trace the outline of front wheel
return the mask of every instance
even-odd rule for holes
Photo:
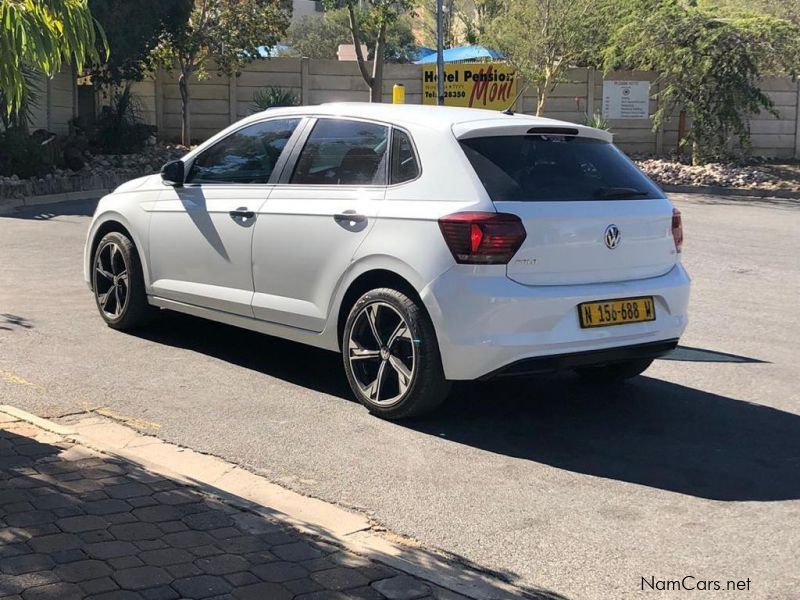
[[[390,288],[379,288],[365,293],[352,307],[344,328],[342,344],[344,367],[350,385],[357,398],[373,414],[389,419],[400,419],[418,416],[433,410],[446,398],[450,386],[444,377],[438,346],[432,322],[424,309],[404,293]]]
[[[96,249],[93,262],[92,283],[96,304],[103,320],[112,328],[120,330],[134,329],[147,323],[154,311],[147,301],[142,270],[137,251],[132,242],[126,235],[118,232],[110,232],[101,239]]]
[[[652,363],[654,359],[649,358],[647,359],[638,359],[605,365],[588,367],[580,367],[575,369],[576,373],[584,380],[595,383],[614,383],[629,379],[637,376],[644,372]]]

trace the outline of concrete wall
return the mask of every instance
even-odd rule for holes
[[[202,81],[192,80],[190,84],[193,137],[201,141],[239,119],[255,111],[252,101],[255,92],[266,87],[280,87],[293,91],[304,105],[338,101],[368,101],[369,93],[354,62],[289,58],[254,61],[238,78],[219,77],[209,68],[210,76]],[[789,78],[773,78],[762,81],[763,90],[774,100],[779,119],[767,113],[751,116],[753,154],[775,157],[800,157],[800,122],[798,118],[800,83]],[[601,111],[603,73],[587,69],[573,69],[568,73],[567,80],[556,87],[546,103],[546,116],[573,122],[583,122],[585,115]],[[181,105],[176,72],[160,71],[154,79],[135,84],[133,90],[138,98],[143,118],[157,126],[162,137],[171,140],[179,139]],[[674,114],[658,131],[653,131],[649,119],[611,120],[610,125],[617,144],[628,153],[664,155],[674,153],[677,145],[678,119]],[[67,121],[74,113],[74,96],[70,89],[70,74],[64,73],[51,80],[48,86],[46,110],[37,115],[37,126],[46,126],[53,131],[65,131]],[[392,84],[399,83],[406,85],[406,103],[420,103],[422,99],[421,66],[389,64],[385,67],[383,100],[390,103]],[[648,72],[617,72],[607,74],[606,79],[656,80],[655,74]],[[527,113],[535,113],[536,95],[529,89],[519,101],[517,108]],[[657,110],[657,100],[650,100],[650,114]],[[656,93],[659,87],[654,83],[650,92]]]
[[[75,85],[75,77],[71,69],[67,68],[51,78],[39,77],[36,83],[39,89],[39,102],[34,108],[32,130],[43,128],[61,134],[67,133],[69,120],[77,115],[77,91]]]

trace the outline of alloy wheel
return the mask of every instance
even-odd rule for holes
[[[372,302],[363,307],[356,317],[350,330],[347,352],[351,371],[362,393],[371,403],[382,406],[388,406],[398,403],[405,395],[413,379],[416,366],[416,350],[409,326],[404,317],[390,304],[383,302]]]
[[[127,303],[129,294],[129,283],[128,270],[125,258],[119,246],[112,242],[105,245],[99,250],[95,259],[95,272],[94,285],[97,302],[100,309],[107,318],[116,319],[120,317]]]

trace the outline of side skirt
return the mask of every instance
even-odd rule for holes
[[[338,341],[325,331],[319,333],[261,320],[194,305],[150,295],[147,301],[152,305],[162,308],[238,327],[332,351],[339,352]]]

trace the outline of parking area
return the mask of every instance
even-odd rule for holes
[[[0,401],[58,421],[97,411],[161,438],[237,462],[291,489],[365,512],[391,530],[447,552],[529,590],[569,599],[650,596],[645,582],[691,578],[723,582],[750,579],[750,597],[790,598],[800,586],[800,385],[797,362],[800,358],[800,202],[675,194],[685,226],[684,261],[694,280],[689,328],[677,352],[655,364],[643,377],[616,389],[594,389],[566,375],[525,381],[457,385],[444,409],[424,421],[398,424],[377,420],[351,400],[338,355],[179,315],[163,316],[155,326],[134,335],[112,331],[101,322],[82,278],[81,252],[93,205],[81,202],[43,207],[0,219]],[[740,597],[747,592],[722,590],[712,597]]]

